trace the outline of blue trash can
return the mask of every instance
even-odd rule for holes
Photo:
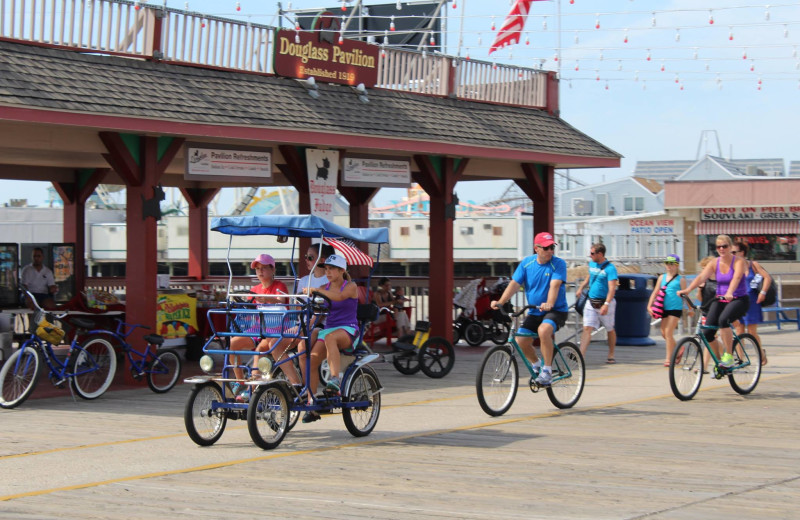
[[[652,275],[640,274],[619,274],[619,284],[615,297],[616,301],[615,328],[617,335],[617,345],[632,346],[645,346],[654,345],[655,341],[650,338],[650,316],[647,311],[647,305],[655,283],[656,277]]]

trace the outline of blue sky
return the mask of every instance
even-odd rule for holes
[[[572,170],[572,176],[589,183],[631,175],[637,160],[695,159],[703,131],[716,130],[723,150],[718,150],[714,138],[699,151],[737,158],[783,158],[788,169],[790,160],[800,161],[796,143],[796,117],[800,110],[800,3],[784,1],[772,3],[692,0],[657,1],[631,0],[566,0],[533,2],[520,45],[486,55],[495,35],[491,28],[492,20],[499,29],[510,8],[507,1],[457,0],[457,8],[447,7],[446,53],[491,61],[560,71],[562,81],[560,95],[561,117],[580,130],[625,156],[620,169]],[[277,3],[249,0],[234,1],[224,0],[189,0],[189,10],[221,16],[247,18],[257,23],[276,24]],[[483,202],[499,196],[508,183],[460,183],[456,189],[461,199]],[[11,197],[27,198],[34,204],[44,203],[46,185],[0,181],[0,188]],[[290,5],[295,9],[338,6],[340,1],[294,0]],[[382,190],[375,201],[381,204],[403,196],[403,190]],[[184,9],[186,2],[167,0],[168,7]],[[151,4],[161,5],[162,0],[150,0]]]

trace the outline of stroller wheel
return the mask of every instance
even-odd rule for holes
[[[458,343],[461,339],[460,328],[457,327],[453,327],[453,343],[454,345]]]
[[[464,330],[464,338],[470,346],[477,346],[483,343],[485,339],[485,332],[484,328],[480,322],[475,321],[466,326]]]

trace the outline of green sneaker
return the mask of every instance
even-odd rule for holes
[[[719,366],[725,368],[729,368],[733,366],[735,361],[734,360],[733,356],[729,353],[724,353],[721,357],[720,359]]]

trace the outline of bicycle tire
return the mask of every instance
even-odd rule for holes
[[[453,368],[455,361],[455,351],[453,346],[443,337],[431,337],[420,347],[418,357],[419,366],[424,374],[431,378],[441,378],[447,375]]]
[[[492,416],[498,416],[504,414],[512,406],[517,393],[519,381],[518,363],[511,346],[507,344],[502,346],[494,346],[487,351],[482,360],[476,378],[476,391],[479,404],[485,413]]]
[[[278,447],[289,430],[289,425],[291,412],[288,399],[282,382],[276,382],[259,386],[253,395],[247,410],[247,420],[248,430],[253,441],[257,446],[265,450],[270,450]]]
[[[355,437],[361,437],[369,435],[375,427],[380,416],[381,402],[381,386],[376,372],[370,366],[361,366],[356,370],[345,384],[345,391],[343,398],[345,405],[342,409],[343,420],[348,431]],[[351,407],[346,404],[361,401],[369,403],[364,407]]]
[[[212,410],[213,402],[224,402],[221,388],[217,383],[209,381],[205,383],[196,385],[191,391],[184,410],[184,422],[187,433],[193,442],[201,446],[211,446],[221,437],[226,425],[227,417],[225,410],[220,409]]]
[[[546,388],[548,397],[553,405],[561,409],[567,409],[573,407],[581,397],[585,384],[585,364],[582,354],[576,345],[570,342],[564,342],[556,346],[552,362],[553,383]]]
[[[750,334],[741,334],[734,342],[733,349],[734,365],[731,373],[728,374],[729,382],[734,391],[742,395],[746,395],[752,392],[758,384],[761,373],[761,351],[760,346],[755,337]]]
[[[0,408],[11,409],[21,405],[29,396],[36,386],[42,366],[41,356],[37,348],[30,345],[35,341],[30,340],[25,343],[7,359],[0,369]]]
[[[71,360],[69,368],[71,375],[70,382],[75,392],[83,399],[90,400],[98,398],[110,387],[116,372],[117,360],[115,351],[111,343],[105,338],[96,337],[90,339],[83,345],[79,346],[70,353]]]
[[[464,327],[464,338],[468,345],[473,346],[480,346],[485,340],[485,330],[483,326],[480,322],[473,321]]]
[[[403,351],[394,354],[393,357],[392,363],[396,370],[402,374],[407,375],[413,375],[420,371],[421,367],[419,357],[416,351]]]
[[[173,349],[159,350],[154,359],[147,369],[147,384],[154,393],[166,393],[174,387],[180,377],[181,369],[181,363],[180,356]]]
[[[704,369],[703,350],[697,337],[683,337],[677,344],[670,361],[669,372],[669,381],[672,392],[679,400],[686,401],[692,399],[699,390],[702,380]]]

